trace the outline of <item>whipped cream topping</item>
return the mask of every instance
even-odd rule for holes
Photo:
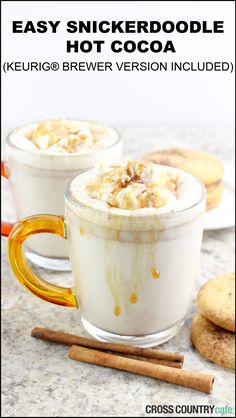
[[[108,165],[101,163],[92,170],[77,177],[71,182],[70,192],[74,200],[85,204],[96,209],[107,210],[112,212],[121,211],[127,214],[139,212],[139,214],[149,213],[154,211],[158,214],[163,213],[175,212],[190,207],[200,199],[202,192],[201,186],[194,177],[180,170],[169,167],[159,166],[148,161],[129,160],[122,163],[115,163]]]
[[[157,172],[153,169],[153,165],[145,161],[133,161],[129,160],[125,165],[114,164],[105,171],[103,166],[99,167],[97,172],[87,184],[86,189],[92,198],[106,202],[109,206],[124,209],[131,209],[129,210],[144,208],[158,208],[166,204],[172,200],[176,200],[176,189],[177,175],[163,172]]]
[[[84,153],[106,148],[110,146],[115,142],[116,138],[115,132],[110,128],[96,122],[88,121],[79,121],[63,119],[56,119],[54,120],[46,120],[39,123],[24,126],[15,130],[11,135],[10,141],[17,147],[24,150],[32,151],[49,154],[65,154]]]

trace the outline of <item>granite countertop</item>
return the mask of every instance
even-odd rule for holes
[[[145,411],[145,405],[161,405],[165,404],[176,405],[216,405],[220,407],[234,406],[234,373],[207,361],[196,352],[191,345],[189,335],[189,324],[196,308],[193,302],[184,326],[177,336],[161,346],[161,350],[179,351],[185,354],[185,367],[215,374],[216,378],[212,394],[209,395],[149,378],[87,364],[72,361],[68,357],[68,349],[63,346],[50,344],[31,338],[30,333],[32,328],[36,326],[49,327],[75,333],[85,336],[86,334],[80,322],[79,311],[57,306],[41,301],[25,291],[14,277],[10,269],[6,253],[6,238],[2,238],[2,329],[2,416],[29,417],[127,416],[149,416]],[[214,129],[140,129],[126,128],[122,130],[125,141],[125,151],[128,156],[137,157],[157,148],[175,146],[199,148],[214,153],[225,163],[233,165],[234,130]],[[194,300],[199,287],[208,279],[221,273],[234,270],[234,228],[229,228],[224,230],[210,231],[204,233],[199,274],[193,295]],[[54,273],[38,269],[38,272],[50,281],[70,286],[71,278],[69,273]],[[12,203],[7,184],[3,180],[4,216],[13,219]],[[187,414],[179,416],[204,416],[204,414]],[[217,416],[220,414],[214,413],[210,416]],[[227,413],[223,416],[234,416]],[[155,416],[168,416],[159,414]]]

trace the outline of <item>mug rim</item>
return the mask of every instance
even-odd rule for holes
[[[152,213],[141,214],[141,212],[137,213],[137,211],[141,211],[144,209],[150,209],[148,208],[143,208],[132,210],[122,209],[118,208],[113,208],[114,212],[109,212],[109,210],[106,211],[100,208],[93,207],[74,199],[73,198],[70,192],[70,188],[71,184],[75,178],[85,174],[93,171],[93,169],[85,170],[72,178],[67,185],[64,194],[66,199],[71,203],[77,207],[88,209],[95,212],[103,214],[107,214],[113,217],[117,217],[125,219],[130,218],[138,220],[140,219],[140,221],[146,218],[167,219],[180,216],[186,214],[190,212],[199,205],[206,199],[206,189],[203,183],[191,174],[177,168],[159,164],[155,164],[158,166],[182,172],[194,178],[196,182],[200,185],[201,189],[201,194],[198,200],[190,206],[175,212],[164,213],[158,214],[154,213],[156,208],[152,208]],[[118,209],[119,213],[115,213],[115,210]]]
[[[13,149],[14,149],[18,152],[26,153],[32,155],[37,158],[37,156],[40,158],[44,157],[47,158],[61,158],[70,157],[68,158],[77,157],[88,157],[86,156],[92,157],[96,155],[101,152],[106,152],[104,151],[109,150],[120,143],[123,139],[121,132],[116,128],[111,125],[103,125],[109,128],[115,132],[116,136],[116,140],[111,144],[103,148],[98,149],[94,151],[83,153],[62,153],[58,154],[54,153],[41,153],[36,151],[28,150],[19,147],[11,142],[10,138],[13,133],[20,128],[26,127],[29,125],[38,124],[43,120],[39,120],[28,123],[23,124],[11,130],[6,136],[6,145]],[[64,118],[69,121],[85,122],[100,123],[97,121],[86,119],[77,119],[79,120],[68,118]],[[53,120],[52,118],[47,120]]]

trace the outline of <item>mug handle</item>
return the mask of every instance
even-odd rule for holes
[[[42,233],[51,233],[66,238],[64,219],[62,216],[52,215],[35,215],[23,219],[15,224],[8,238],[8,255],[11,267],[16,277],[24,287],[38,297],[46,301],[56,304],[69,307],[77,307],[77,302],[74,293],[73,288],[66,288],[51,284],[41,278],[32,271],[27,263],[22,249],[22,245],[27,238],[32,235]]]
[[[6,236],[8,236],[11,231],[13,227],[13,224],[11,223],[6,222],[2,221],[1,224],[1,235]],[[5,164],[2,160],[1,163],[1,177],[6,177],[4,178],[8,179],[7,171],[6,170]]]

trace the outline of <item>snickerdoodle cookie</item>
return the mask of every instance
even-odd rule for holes
[[[192,343],[199,352],[201,354],[208,359],[218,364],[227,368],[235,369],[235,334],[220,327],[207,320],[204,316],[198,313],[193,319],[192,321],[190,330]]]
[[[223,184],[222,179],[224,170],[220,161],[214,156],[206,152],[191,149],[173,148],[171,149],[164,149],[145,155],[143,158],[158,164],[175,167],[183,170],[193,175],[201,182],[205,185],[207,193],[207,210],[213,209],[215,207],[220,203],[223,193]]]
[[[198,294],[196,302],[199,310],[202,315],[215,324],[227,330],[234,332],[235,330],[235,273],[226,273],[222,275],[212,279],[203,285]]]

